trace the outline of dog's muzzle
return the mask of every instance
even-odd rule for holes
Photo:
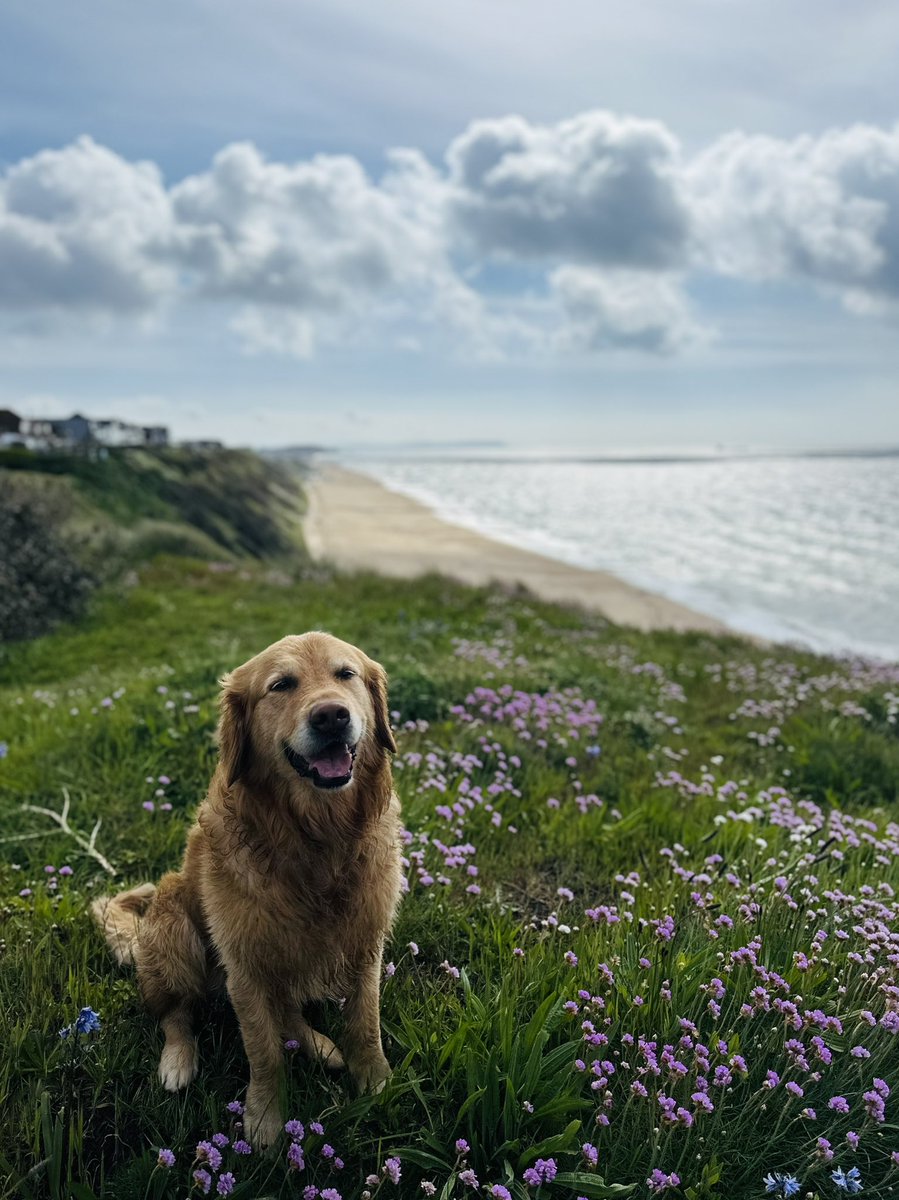
[[[302,778],[308,778],[315,787],[326,789],[332,789],[344,786],[351,781],[356,754],[356,746],[338,740],[327,744],[308,758],[301,755],[289,746],[285,744],[285,756],[297,774]]]

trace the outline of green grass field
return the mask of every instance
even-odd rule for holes
[[[835,661],[698,635],[642,635],[500,590],[472,590],[432,577],[411,584],[237,557],[226,563],[161,557],[96,593],[86,617],[34,641],[6,647],[0,657],[0,1161],[1,1197],[129,1198],[195,1195],[393,1197],[745,1197],[798,1194],[890,1196],[899,1180],[899,974],[899,668]],[[235,1019],[224,1004],[213,1008],[201,1033],[202,1073],[186,1093],[173,1098],[156,1081],[159,1033],[142,1011],[132,975],[116,969],[86,911],[91,898],[107,889],[154,878],[178,861],[187,827],[215,763],[216,677],[284,634],[319,627],[358,644],[388,667],[399,751],[394,772],[405,815],[409,888],[394,932],[382,991],[385,1046],[395,1074],[381,1097],[355,1097],[346,1082],[286,1053],[286,1110],[305,1127],[268,1154],[235,1152],[239,1118],[225,1107],[242,1096],[247,1072]],[[99,1031],[60,1037],[87,1005],[100,1015]],[[340,1041],[337,1005],[316,1017]],[[62,811],[81,842],[35,808]],[[116,876],[83,847],[92,838]],[[174,1152],[174,1166],[158,1165],[160,1148]]]

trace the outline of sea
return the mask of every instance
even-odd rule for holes
[[[444,519],[502,541],[586,568],[597,568],[721,619],[733,629],[825,652],[899,661],[899,454],[652,458],[436,457],[432,455],[353,455],[344,465],[367,473],[389,488],[420,501]]]

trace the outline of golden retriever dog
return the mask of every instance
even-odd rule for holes
[[[296,1039],[305,1054],[336,1070],[346,1065],[360,1090],[380,1090],[389,1074],[380,1033],[379,992],[383,945],[399,902],[401,882],[400,807],[393,789],[389,753],[396,750],[389,721],[385,672],[360,650],[323,632],[283,638],[223,678],[220,702],[219,763],[190,833],[181,869],[116,896],[100,898],[91,905],[119,964],[134,963],[143,1000],[161,1024],[165,1039],[158,1071],[162,1086],[173,1092],[189,1084],[199,1068],[194,1024],[204,997],[222,976],[240,1026],[250,1072],[244,1125],[252,1141],[269,1145],[280,1133],[279,1082],[285,1039]],[[342,1050],[306,1022],[304,1004],[327,998],[345,998]]]

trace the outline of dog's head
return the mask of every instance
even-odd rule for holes
[[[385,671],[356,647],[324,633],[314,632],[282,639],[223,678],[219,730],[221,760],[228,787],[243,778],[297,780],[323,792],[351,786],[358,755],[371,764],[396,747],[390,727]]]

